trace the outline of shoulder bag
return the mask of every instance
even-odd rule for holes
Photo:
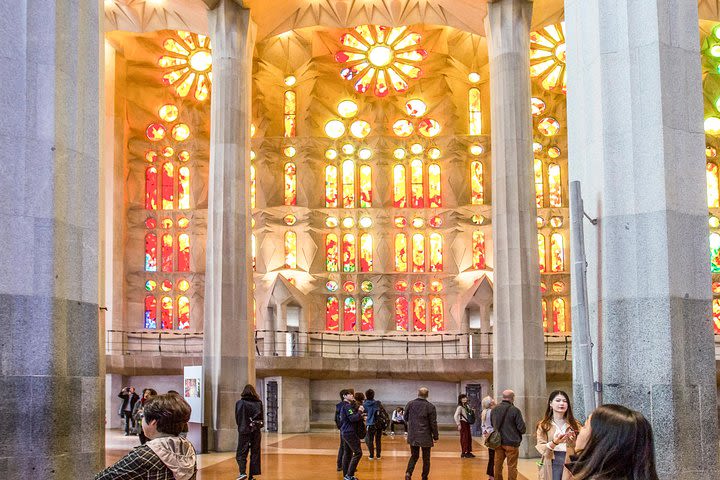
[[[485,446],[490,449],[496,449],[501,445],[502,439],[500,432],[505,420],[507,415],[509,411],[512,406],[509,406],[504,413],[500,423],[498,427],[489,435],[485,442]]]

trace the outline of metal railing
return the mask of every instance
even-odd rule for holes
[[[141,353],[148,353],[172,356],[178,356],[191,354],[202,355],[203,349],[203,333],[192,333],[168,331],[140,331],[106,330],[106,354],[122,354],[127,355]]]

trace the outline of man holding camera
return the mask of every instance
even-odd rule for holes
[[[118,395],[123,401],[121,408],[122,415],[125,419],[125,436],[130,435],[130,426],[132,425],[133,433],[136,427],[132,415],[133,409],[136,403],[139,399],[139,395],[135,391],[134,387],[124,387]]]

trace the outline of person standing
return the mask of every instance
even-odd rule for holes
[[[339,447],[336,462],[337,471],[343,471],[343,465],[344,443],[341,432],[339,438]],[[342,392],[340,394],[340,402],[336,404],[335,409],[335,415],[334,420],[339,433],[341,429],[341,423],[340,412],[344,403]],[[354,394],[354,390],[350,389],[353,394]]]
[[[372,460],[374,458],[381,459],[381,444],[383,431],[386,426],[385,420],[387,417],[387,413],[383,415],[384,409],[380,401],[375,400],[375,393],[373,389],[368,389],[365,393],[366,399],[363,404],[367,418],[366,423],[367,427],[366,442],[369,452],[369,459]]]
[[[436,409],[434,405],[427,400],[429,393],[429,389],[425,387],[421,387],[418,391],[418,398],[409,402],[405,408],[405,418],[408,434],[407,441],[410,446],[411,454],[406,470],[405,479],[410,480],[416,464],[422,451],[423,467],[421,476],[422,480],[427,480],[430,469],[430,452],[434,442],[439,439]]]
[[[399,424],[403,425],[404,433],[407,436],[407,428],[406,423],[404,417],[404,409],[401,407],[397,407],[392,414],[390,427],[391,431],[390,435],[394,437],[395,431],[395,424]]]
[[[363,417],[364,407],[356,402],[352,390],[344,389],[339,393],[343,399],[343,404],[340,411],[341,429],[341,433],[344,444],[343,462],[342,464],[344,480],[357,480],[354,475],[362,455],[361,442],[358,432],[360,431],[361,424],[364,420]]]
[[[236,480],[252,480],[261,474],[261,430],[264,424],[263,405],[253,385],[247,384],[244,388],[240,398],[235,407],[235,416],[238,429],[238,444],[236,454],[236,458],[239,468],[239,475]],[[248,452],[250,454],[249,477],[246,473]]]
[[[491,413],[496,404],[494,398],[490,396],[485,396],[482,401],[481,424],[481,431],[484,442],[494,430],[491,423]],[[494,480],[494,462],[495,450],[488,447],[488,462],[486,472],[488,476],[488,480]]]
[[[157,395],[157,391],[150,388],[145,388],[141,399],[135,403],[132,414],[132,417],[136,425],[136,429],[141,445],[144,445],[148,440],[143,431],[142,425],[144,414],[144,406],[150,398]]]
[[[502,402],[492,410],[491,417],[491,422],[494,429],[500,433],[501,437],[501,445],[495,449],[494,468],[494,476],[495,480],[503,480],[503,465],[506,458],[508,466],[508,480],[517,480],[517,468],[519,452],[519,447],[522,440],[522,435],[526,433],[526,426],[522,414],[518,408],[514,406],[515,393],[511,390],[504,390],[502,393]]]
[[[563,391],[557,390],[550,393],[547,409],[543,419],[537,425],[537,443],[536,447],[542,458],[542,466],[539,477],[544,480],[561,480],[570,476],[569,472],[564,468],[568,452],[574,445],[576,436],[580,429],[580,425],[574,417],[568,395]]]
[[[118,395],[119,398],[123,399],[121,410],[125,419],[125,436],[130,435],[131,429],[131,425],[134,432],[135,427],[135,421],[133,420],[132,413],[136,403],[139,399],[139,395],[135,391],[134,387],[124,387]]]
[[[458,397],[458,404],[454,416],[454,420],[460,433],[461,454],[461,458],[474,458],[475,456],[472,452],[472,437],[470,427],[470,419],[474,424],[474,412],[468,403],[468,398],[466,394],[460,394]]]

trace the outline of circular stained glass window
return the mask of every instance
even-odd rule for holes
[[[394,150],[393,155],[396,159],[400,160],[404,159],[406,155],[406,151],[402,148],[398,148]]]
[[[536,220],[536,224],[538,228],[540,228],[544,226],[545,222],[544,218],[541,216],[537,216]]]
[[[541,143],[537,142],[533,142],[533,152],[535,153],[539,153],[543,150],[543,146]]]
[[[331,280],[327,282],[326,283],[326,289],[331,292],[333,292],[337,291],[338,287],[338,283],[335,281]]]
[[[419,122],[418,126],[418,130],[421,135],[427,138],[431,138],[436,136],[440,133],[441,129],[440,123],[433,119],[424,119]]]
[[[442,291],[443,286],[441,281],[437,280],[433,280],[430,284],[430,290],[433,292],[438,292]]]
[[[413,124],[409,121],[405,119],[402,119],[395,122],[392,127],[394,134],[399,137],[406,137],[410,136],[413,132],[414,128]]]
[[[178,107],[174,105],[169,104],[161,106],[158,113],[161,119],[168,122],[173,122],[177,119],[179,112]]]
[[[331,120],[325,124],[325,132],[327,136],[331,138],[336,139],[342,136],[345,132],[345,125],[341,121],[337,120]]]
[[[331,148],[331,149],[326,150],[325,155],[326,159],[331,160],[333,160],[337,158],[338,157],[338,153],[337,150]]]
[[[554,216],[550,218],[550,224],[553,228],[557,228],[562,227],[563,223],[563,218],[558,216]]]
[[[716,135],[720,134],[720,118],[716,117],[708,117],[704,123],[704,129],[706,133],[712,135]]]
[[[256,154],[253,149],[252,151],[251,149],[250,154],[250,159],[253,160],[256,158]]]
[[[145,224],[146,228],[151,229],[152,229],[156,228],[157,224],[156,219],[151,217],[149,217],[145,220]]]
[[[475,72],[472,72],[468,74],[468,81],[474,84],[479,82],[481,79],[481,77],[479,73]]]
[[[347,155],[351,155],[355,152],[355,148],[352,144],[348,143],[346,144],[345,144],[341,147],[343,154]]]
[[[395,284],[395,290],[398,291],[403,292],[407,290],[408,285],[407,281],[403,280],[397,280]]]
[[[473,144],[475,145],[471,145],[469,150],[472,155],[477,156],[481,155],[484,151],[483,147],[481,145]]]
[[[485,219],[482,215],[473,215],[471,219],[473,223],[477,225],[481,225],[484,223]]]
[[[184,279],[183,279],[179,281],[178,280],[177,287],[179,291],[184,292],[188,290],[190,285],[188,281]]]
[[[172,132],[172,137],[177,141],[185,141],[190,135],[190,129],[188,125],[183,123],[178,123],[173,127]]]
[[[427,109],[427,105],[422,100],[418,99],[413,99],[408,101],[405,105],[406,110],[407,114],[413,117],[417,118],[421,117],[426,113]]]
[[[535,116],[541,115],[545,110],[546,109],[546,105],[544,101],[538,98],[532,96],[531,101],[531,107],[532,115]]]
[[[347,217],[342,220],[342,226],[347,229],[351,228],[355,225],[354,220],[352,217]]]
[[[351,134],[353,137],[361,139],[367,137],[371,130],[370,124],[363,120],[357,120],[351,124],[350,129]]]
[[[174,155],[174,150],[172,147],[168,146],[167,146],[163,148],[162,152],[161,152],[164,157],[168,157],[168,158]]]
[[[415,217],[412,221],[412,226],[415,228],[422,228],[424,225],[424,221],[423,219],[419,217]]]
[[[354,101],[350,100],[344,100],[339,103],[337,108],[338,114],[344,118],[352,118],[357,114],[359,110],[358,105]]]
[[[565,288],[565,284],[563,282],[559,281],[553,283],[552,288],[555,293],[561,293],[563,292]]]
[[[361,148],[358,152],[358,157],[362,160],[366,160],[370,159],[372,155],[372,151],[368,148]]]
[[[284,222],[289,226],[295,225],[295,224],[297,220],[295,216],[296,215],[289,214],[284,217]]]
[[[720,218],[719,220],[717,216],[711,215],[709,218],[709,226],[712,228],[716,228],[720,227]]]
[[[188,152],[189,151],[183,150],[178,153],[178,160],[183,163],[188,161],[190,158],[190,153]]]
[[[417,293],[420,293],[424,291],[426,286],[424,282],[418,281],[413,284],[413,291]]]
[[[291,87],[295,85],[297,81],[296,77],[292,75],[288,75],[290,76],[285,77],[284,81],[285,85]]]
[[[712,292],[715,294],[720,294],[720,282],[712,282]]]
[[[423,151],[423,147],[422,145],[418,143],[415,143],[410,146],[411,153],[418,155],[422,153]]]
[[[325,223],[326,227],[330,228],[334,228],[338,226],[338,221],[337,217],[331,216],[330,216],[326,218]]]
[[[538,131],[543,135],[548,137],[553,136],[559,133],[560,129],[560,125],[558,121],[551,117],[546,117],[541,120],[538,125]]]
[[[172,282],[169,280],[163,280],[163,282],[161,284],[161,289],[166,292],[168,292],[172,290],[172,286],[173,286]]]
[[[561,150],[558,146],[553,146],[548,149],[548,156],[553,159],[558,158],[561,154]]]
[[[361,228],[368,228],[372,226],[372,219],[369,217],[361,217],[358,223]]]
[[[547,287],[545,283],[546,282],[541,282],[540,285],[540,290],[542,294],[545,294],[547,291]]]
[[[147,291],[153,291],[156,289],[157,285],[157,283],[153,280],[149,280],[145,282],[145,287]]]
[[[347,281],[343,283],[343,289],[346,293],[351,294],[355,292],[356,288],[356,284],[352,281]]]
[[[439,216],[432,216],[434,217],[430,218],[429,223],[431,227],[436,228],[440,227],[442,224],[442,218]]]
[[[713,147],[707,144],[705,153],[707,158],[715,158],[717,155],[717,150]]]
[[[295,156],[297,152],[295,147],[291,146],[289,146],[284,148],[283,152],[285,156],[291,158]]]
[[[146,134],[147,138],[151,141],[159,141],[165,138],[167,132],[165,128],[162,124],[157,123],[153,123],[148,126],[146,130]]]
[[[408,223],[406,218],[401,216],[398,216],[394,218],[394,223],[396,227],[401,228],[406,227]]]
[[[154,163],[157,160],[158,156],[157,152],[156,152],[152,150],[146,152],[145,156],[145,160],[150,163]]]
[[[368,293],[372,291],[373,287],[373,283],[370,281],[366,281],[368,280],[361,282],[361,290],[366,293]]]
[[[169,218],[166,218],[162,220],[161,225],[163,229],[168,229],[172,228],[173,224],[173,220]]]
[[[186,217],[179,217],[177,221],[177,226],[180,228],[186,228],[189,224],[189,219]]]
[[[428,150],[427,154],[429,158],[435,160],[439,159],[441,155],[441,151],[438,148],[434,147]]]

